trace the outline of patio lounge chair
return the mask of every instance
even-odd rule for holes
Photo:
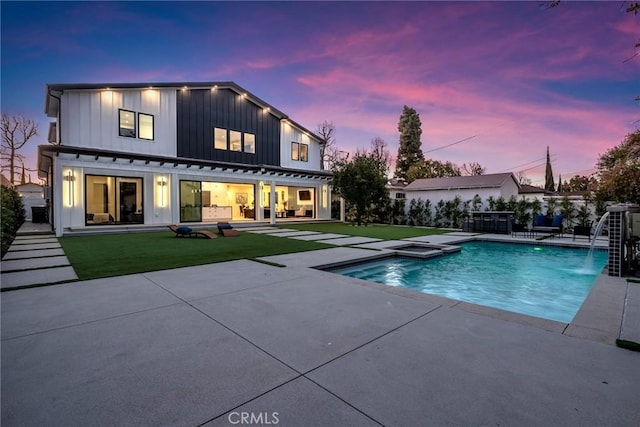
[[[239,232],[235,229],[232,226],[232,225],[227,222],[218,222],[217,225],[219,231],[222,236],[227,237],[235,237],[239,236]]]
[[[168,228],[174,232],[176,237],[203,237],[209,239],[213,239],[217,238],[217,235],[207,230],[203,230],[197,231],[192,229],[188,227],[179,227],[174,224],[168,226]]]

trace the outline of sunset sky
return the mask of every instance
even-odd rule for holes
[[[543,185],[546,147],[550,148],[555,179],[593,172],[598,157],[640,125],[640,56],[634,46],[640,39],[640,17],[625,12],[621,2],[564,2],[549,11],[536,2],[238,2],[1,2],[2,113],[22,115],[39,122],[40,135],[29,144],[27,167],[36,168],[35,146],[45,144],[49,120],[43,113],[46,83],[202,81],[234,81],[311,130],[324,120],[335,123],[338,149],[351,152],[368,146],[378,136],[388,142],[392,157],[396,157],[399,135],[396,126],[404,104],[416,109],[422,120],[422,146],[426,157],[458,163],[479,162],[490,172],[522,171],[538,185]],[[467,141],[441,148],[469,137]]]

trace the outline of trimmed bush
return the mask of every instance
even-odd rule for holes
[[[1,186],[0,193],[0,204],[1,208],[0,217],[1,239],[1,256],[4,257],[15,237],[18,230],[24,222],[26,216],[22,199],[17,192],[13,189],[5,186]]]

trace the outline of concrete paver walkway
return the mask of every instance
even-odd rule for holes
[[[34,224],[26,221],[19,230],[15,239],[0,264],[1,271],[0,280],[0,286],[2,290],[13,289],[28,286],[69,281],[79,279],[69,262],[58,240],[51,234],[49,226],[45,224]]]
[[[637,397],[640,392],[640,354],[609,345],[469,312],[455,302],[407,292],[300,266],[283,268],[245,260],[20,290],[2,293],[1,418],[2,426],[159,425],[236,425],[243,411],[281,426],[380,425],[639,425],[640,413]],[[325,250],[334,260],[348,253],[375,253],[371,250],[338,247]]]

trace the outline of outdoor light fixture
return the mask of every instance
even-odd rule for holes
[[[73,195],[74,191],[74,182],[75,178],[73,174],[72,170],[68,170],[67,174],[68,175],[64,176],[64,180],[67,181],[67,197],[68,207],[72,207],[74,203],[74,199]]]
[[[167,184],[167,182],[165,177],[160,177],[157,183],[159,187],[161,203],[161,207],[165,207],[165,196],[164,198],[165,188],[164,188]]]

